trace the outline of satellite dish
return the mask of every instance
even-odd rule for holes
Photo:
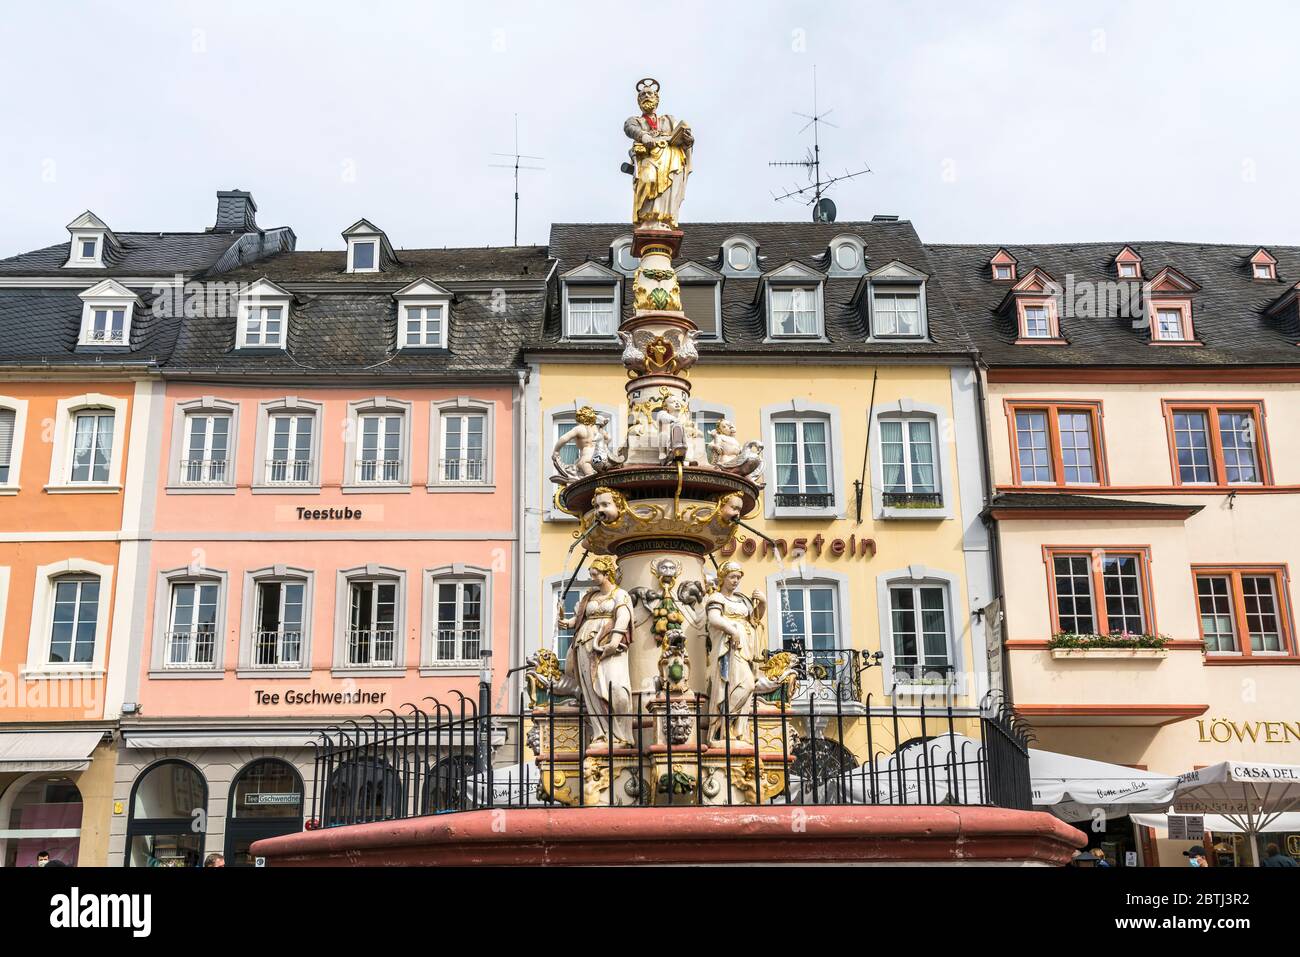
[[[813,216],[814,222],[831,223],[835,222],[837,211],[834,203],[829,197],[823,197],[815,203]]]

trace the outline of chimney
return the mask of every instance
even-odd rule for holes
[[[247,232],[258,231],[255,216],[257,207],[251,193],[241,190],[217,191],[217,210],[216,221],[212,231],[217,232]]]

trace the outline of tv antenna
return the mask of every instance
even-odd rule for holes
[[[773,194],[774,200],[778,202],[797,197],[813,208],[813,222],[835,222],[836,208],[832,200],[824,195],[836,183],[872,172],[868,166],[853,172],[847,170],[842,174],[823,179],[819,140],[819,129],[823,125],[838,129],[836,124],[825,119],[834,109],[818,112],[817,96],[816,69],[814,65],[813,72],[813,112],[809,114],[794,111],[795,115],[809,120],[799,132],[803,132],[812,126],[814,134],[813,146],[801,160],[768,162],[769,167],[800,167],[806,170],[810,182],[807,186],[792,189],[779,195]]]
[[[504,164],[492,163],[488,165],[498,168],[512,168],[514,172],[514,218],[513,245],[518,246],[519,181],[520,170],[544,170],[543,166],[522,164],[520,160],[543,160],[543,157],[524,154],[519,153],[518,120],[517,112],[514,116],[514,133],[515,149],[513,153],[492,153],[493,156],[510,158],[513,162]]]

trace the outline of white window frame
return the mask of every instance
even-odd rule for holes
[[[0,496],[17,494],[21,489],[21,471],[28,403],[25,399],[0,395],[0,410],[11,411],[14,417],[13,433],[10,451],[8,478],[0,482]]]
[[[430,407],[429,460],[426,486],[427,492],[490,492],[495,490],[496,401],[463,395],[448,399],[431,401]],[[448,482],[443,480],[443,461],[445,457],[445,435],[444,416],[473,414],[484,415],[484,430],[482,480],[475,482],[464,481]]]
[[[444,299],[414,299],[407,301],[402,301],[399,306],[400,317],[398,349],[446,349],[448,345],[448,329],[449,301]],[[412,310],[437,310],[439,314],[437,335],[431,339],[428,333],[428,316],[423,314],[417,319],[413,319],[410,314]],[[408,342],[408,324],[412,321],[418,321],[420,325],[420,341],[416,343]]]
[[[620,307],[619,286],[615,284],[605,284],[591,283],[573,284],[565,283],[564,295],[565,337],[572,340],[593,341],[607,341],[615,339],[620,321]],[[609,333],[595,332],[574,332],[573,327],[573,304],[575,300],[585,301],[607,300],[610,304],[610,320],[612,328]]]
[[[289,396],[282,399],[265,401],[259,404],[255,443],[254,466],[252,489],[255,494],[303,494],[318,493],[320,488],[323,412],[322,403],[301,399],[295,396]],[[271,459],[271,444],[274,432],[271,425],[272,418],[282,415],[314,416],[310,454],[310,474],[306,482],[298,484],[270,482],[268,468]]]
[[[220,399],[210,394],[194,399],[175,402],[173,409],[171,437],[174,444],[168,452],[168,494],[233,494],[237,485],[237,472],[240,405],[237,401]],[[227,436],[227,451],[225,480],[221,482],[207,482],[193,483],[185,481],[186,473],[182,463],[188,460],[191,415],[213,416],[224,415],[229,417],[230,424]]]
[[[50,477],[45,489],[49,493],[113,493],[121,490],[121,476],[126,440],[125,428],[129,400],[98,393],[90,393],[58,400],[54,422]],[[73,448],[75,441],[75,417],[81,413],[90,413],[99,410],[114,415],[114,433],[107,478],[105,482],[72,482]]]
[[[285,349],[287,340],[287,307],[277,303],[247,303],[240,306],[240,348],[259,349]],[[279,328],[275,341],[271,341],[271,336],[267,328],[268,322],[279,322]],[[252,325],[256,320],[258,342],[251,341]],[[270,315],[273,310],[279,315]]]
[[[852,619],[852,605],[849,576],[839,572],[809,565],[800,560],[783,576],[779,570],[766,576],[766,594],[770,597],[768,639],[768,648],[773,652],[783,650],[782,588],[829,588],[833,590],[833,603],[835,622],[835,635],[832,648],[844,650],[855,647]],[[805,646],[805,652],[813,652],[813,648]],[[811,614],[806,607],[805,615]]]
[[[877,576],[877,604],[884,691],[887,695],[939,697],[946,699],[965,693],[967,684],[964,642],[968,627],[959,614],[964,608],[960,603],[962,596],[957,575],[918,564],[885,572]],[[938,685],[895,680],[894,647],[891,592],[894,587],[942,587],[944,592],[948,653],[952,679],[950,684]],[[915,613],[920,615],[919,604]]]
[[[926,338],[927,330],[924,285],[915,286],[900,284],[873,284],[870,291],[871,315],[871,338],[883,340],[921,340]],[[882,312],[879,308],[880,297],[892,297],[896,303],[899,297],[914,299],[916,304],[916,329],[912,332],[885,332],[880,328],[883,320]],[[896,319],[899,313],[895,306],[894,313]]]
[[[347,263],[347,273],[371,273],[380,271],[381,247],[381,237],[377,235],[348,236]],[[361,266],[356,263],[356,256],[358,247],[369,244],[372,248],[372,261],[370,266]]]
[[[1191,341],[1186,337],[1184,324],[1186,317],[1186,313],[1184,309],[1177,306],[1161,306],[1157,302],[1154,306],[1155,315],[1154,328],[1154,338],[1159,341],[1168,342],[1182,342]],[[1172,334],[1168,334],[1163,323],[1164,317],[1167,313],[1177,316],[1177,330]]]
[[[831,240],[828,248],[829,254],[828,275],[840,277],[851,277],[864,275],[866,271],[866,252],[864,242],[857,236],[849,234],[837,236]],[[854,258],[853,264],[846,266],[840,260],[841,252],[846,249],[853,250]]]
[[[843,463],[842,432],[838,406],[809,402],[800,398],[782,404],[763,407],[761,411],[763,438],[766,458],[765,469],[769,490],[763,497],[765,518],[844,518],[846,513],[845,478]],[[827,458],[829,494],[833,497],[830,505],[823,507],[795,506],[777,506],[776,480],[777,468],[775,427],[776,421],[819,419],[825,421],[829,446]]]
[[[492,651],[492,627],[493,573],[491,569],[467,564],[456,564],[423,570],[423,611],[422,618],[420,672],[422,676],[445,675],[479,675],[483,653]],[[439,585],[446,583],[466,584],[471,582],[480,585],[480,623],[479,656],[474,658],[438,659],[438,605]],[[463,612],[463,595],[458,593],[457,608],[458,626]]]
[[[132,323],[136,307],[142,305],[140,298],[115,280],[105,278],[78,294],[83,303],[81,323],[78,340],[78,347],[90,347],[129,349],[131,342]],[[117,340],[107,338],[112,326],[112,313],[120,310],[123,314],[121,338]],[[100,312],[106,313],[105,338],[96,338],[95,331],[96,315]]]
[[[943,407],[906,398],[879,403],[870,410],[870,458],[873,463],[871,487],[873,514],[876,519],[924,520],[953,519],[956,504],[952,478],[954,469],[949,465],[950,448],[955,439],[956,433],[948,410]],[[936,475],[936,491],[942,496],[940,508],[907,508],[884,504],[884,460],[880,419],[905,420],[924,419],[931,422]]]
[[[86,268],[103,266],[102,257],[104,236],[100,233],[78,233],[73,236],[72,254],[70,260],[74,266]],[[84,243],[94,244],[92,253],[88,258],[84,253]]]
[[[338,571],[336,575],[336,605],[332,675],[337,677],[385,676],[400,677],[405,673],[407,637],[407,574],[405,569],[369,563],[365,565]],[[348,661],[351,636],[351,606],[353,586],[361,584],[389,584],[395,586],[393,659],[390,663],[372,664],[353,664]]]
[[[412,402],[384,396],[376,397],[353,401],[348,404],[348,421],[344,444],[344,472],[340,487],[344,493],[408,492],[411,485],[411,422]],[[399,431],[399,465],[395,480],[362,481],[361,476],[364,419],[373,416],[395,416],[400,418]]]
[[[767,283],[765,293],[768,322],[768,341],[795,341],[824,340],[823,291],[823,283],[811,281],[784,281]],[[775,294],[792,293],[796,291],[803,291],[812,297],[812,310],[802,310],[811,311],[813,319],[813,330],[805,332],[783,332],[778,329],[775,305]]]
[[[245,571],[241,613],[241,629],[238,677],[254,676],[259,677],[309,677],[312,670],[312,628],[314,605],[314,571],[280,565]],[[258,666],[255,662],[256,641],[260,623],[258,614],[260,585],[266,583],[303,584],[303,607],[300,660],[295,666]]]
[[[156,580],[153,637],[149,658],[149,678],[224,678],[224,662],[227,633],[228,575],[225,571],[207,568],[196,562],[190,566],[159,571]],[[214,636],[213,661],[200,666],[181,667],[167,664],[169,640],[172,624],[173,586],[186,584],[216,585],[218,590]]]
[[[291,313],[292,296],[285,290],[265,278],[252,284],[239,301],[237,311],[237,327],[236,348],[241,349],[286,351]],[[264,329],[259,332],[261,342],[253,343],[248,342],[248,328],[254,309],[258,311],[259,321],[265,324],[266,320],[261,311],[270,308],[281,308],[279,343],[267,344]]]
[[[109,633],[108,625],[114,598],[114,566],[79,558],[70,558],[62,561],[36,567],[27,662],[21,678],[101,677],[104,673]],[[69,577],[98,577],[100,588],[97,609],[94,652],[91,662],[50,664],[49,655],[52,641],[55,588],[57,581]]]

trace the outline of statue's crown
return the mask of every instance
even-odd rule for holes
[[[658,94],[660,89],[660,85],[656,79],[647,77],[638,81],[636,85],[636,91],[639,99],[645,92],[651,92]]]

